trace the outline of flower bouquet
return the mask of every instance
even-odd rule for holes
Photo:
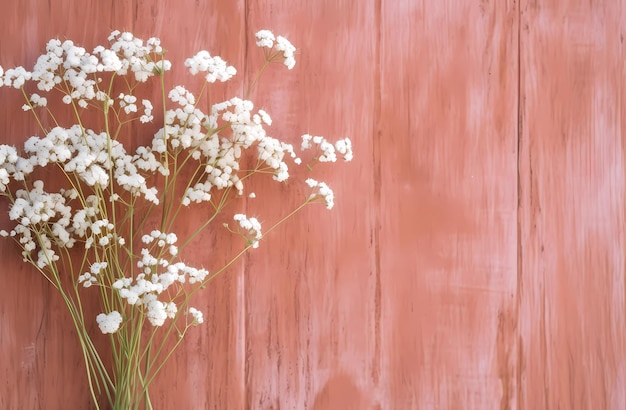
[[[245,239],[240,251],[214,272],[184,263],[185,250],[198,234],[214,227],[231,202],[256,195],[245,188],[252,175],[269,175],[280,184],[289,178],[289,166],[303,163],[291,144],[269,136],[265,128],[273,122],[268,113],[255,107],[247,98],[268,65],[277,62],[293,69],[295,47],[285,38],[263,29],[256,34],[256,44],[263,50],[264,62],[243,96],[208,104],[208,113],[201,110],[202,95],[212,83],[230,81],[237,71],[221,58],[203,50],[183,62],[191,74],[204,76],[198,96],[180,85],[167,90],[164,78],[172,67],[157,37],[144,41],[127,32],[114,31],[109,37],[109,46],[96,46],[91,53],[69,40],[51,39],[31,71],[18,67],[0,71],[0,85],[20,90],[26,100],[23,109],[31,113],[42,135],[27,138],[22,149],[0,144],[0,193],[8,202],[11,228],[0,231],[0,235],[14,240],[23,257],[56,289],[66,305],[79,338],[94,406],[98,408],[104,404],[113,409],[152,408],[148,388],[192,326],[203,323],[203,313],[190,305],[191,297],[248,251],[257,248],[262,237],[309,204],[320,203],[332,209],[334,193],[325,183],[309,178],[304,181],[307,191],[301,203],[272,226],[263,230],[258,219],[241,213],[232,214],[232,222],[217,226]],[[323,136],[302,135],[301,151],[312,150],[307,165],[353,158],[350,139],[329,143]],[[203,207],[209,214],[188,237],[179,238],[176,229],[188,207]],[[108,336],[111,357],[104,357],[93,340]],[[97,298],[101,311],[94,317],[85,310],[85,299]],[[130,150],[124,142],[130,134],[150,143]],[[95,321],[102,334],[91,334],[87,329]],[[142,98],[148,91],[159,98]]]

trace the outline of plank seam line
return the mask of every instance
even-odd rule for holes
[[[522,7],[521,0],[517,2],[517,125],[516,129],[517,147],[517,204],[517,267],[515,295],[516,299],[516,330],[518,335],[517,340],[517,351],[516,376],[516,407],[519,409],[523,408],[522,389],[522,365],[521,361],[523,352],[523,346],[521,342],[521,335],[519,329],[522,298],[523,249],[522,242],[522,193],[522,136],[523,118],[522,95],[522,43],[521,39],[522,29]]]
[[[374,263],[375,284],[374,293],[374,350],[372,360],[372,380],[375,386],[379,386],[381,369],[381,323],[382,301],[381,276],[380,236],[381,222],[381,193],[382,185],[380,151],[382,132],[381,124],[382,116],[382,78],[381,73],[383,61],[381,52],[383,40],[382,23],[382,0],[375,0],[374,14],[376,29],[376,39],[374,51],[376,64],[374,71],[374,98],[372,131],[373,135],[372,157],[373,163],[374,199],[375,207],[373,233]]]

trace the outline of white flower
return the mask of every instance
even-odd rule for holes
[[[256,33],[257,42],[256,40],[256,45],[260,47],[272,48],[274,44],[275,38],[274,34],[269,30],[261,30]]]
[[[82,283],[85,288],[92,286],[95,283],[97,283],[97,278],[93,276],[89,272],[85,272],[85,273],[79,276],[78,279],[78,284]]]
[[[346,138],[341,140],[336,141],[335,146],[336,151],[343,155],[345,161],[351,161],[353,158],[352,146],[350,138]]]
[[[202,324],[204,320],[203,319],[203,313],[195,308],[191,307],[188,310],[188,312],[193,318],[195,324]]]
[[[307,134],[302,135],[301,149],[304,150],[310,149],[316,146],[320,154],[316,159],[320,162],[336,162],[337,158],[336,151],[343,155],[345,161],[351,161],[353,157],[351,140],[347,138],[337,141],[334,145],[321,136],[314,136]]]
[[[323,182],[319,182],[310,178],[305,181],[308,186],[312,188],[318,188],[318,191],[314,193],[309,196],[309,200],[313,200],[319,198],[323,199],[327,209],[331,209],[334,205],[334,195],[333,191],[329,188],[327,184]]]
[[[279,36],[275,36],[270,30],[261,30],[256,33],[256,46],[267,48],[271,50],[274,49],[279,52],[279,53],[283,59],[283,63],[288,69],[292,69],[295,65],[296,62],[294,56],[296,49],[285,37]],[[273,60],[275,54],[271,54],[270,58]]]
[[[196,75],[200,72],[207,72],[205,78],[209,83],[213,83],[218,80],[222,82],[228,81],[231,78],[236,74],[236,69],[232,66],[228,66],[226,62],[218,56],[211,56],[208,51],[202,50],[192,57],[185,60],[185,66],[189,67],[189,70],[192,75]]]
[[[140,117],[140,121],[143,123],[151,122],[153,119],[152,113],[153,107],[151,101],[146,99],[142,99],[142,104],[144,108],[144,114]]]
[[[119,98],[119,104],[124,110],[126,114],[137,112],[137,108],[136,104],[135,104],[137,100],[136,96],[131,95],[127,95],[121,92],[118,98]]]
[[[261,224],[255,217],[249,218],[244,214],[235,214],[233,219],[238,222],[241,228],[245,231],[245,235],[247,239],[254,249],[259,247],[259,241],[262,237],[261,228]]]
[[[116,311],[113,311],[107,314],[101,312],[96,318],[99,327],[103,334],[114,333],[118,330],[123,320],[123,319],[120,313]]]
[[[275,45],[276,50],[283,52],[284,64],[288,69],[292,69],[295,65],[296,62],[294,56],[296,49],[287,39],[279,35],[276,39],[276,47]]]
[[[166,306],[161,302],[155,299],[148,301],[147,307],[148,309],[146,316],[148,317],[148,319],[153,326],[161,326],[164,324],[165,320],[168,316],[168,312],[166,310]]]
[[[19,66],[15,68],[6,70],[4,74],[4,86],[11,86],[19,90],[23,85],[24,87],[25,82],[31,79],[32,73],[27,71],[24,67]]]
[[[31,95],[29,99],[33,107],[43,107],[47,106],[47,99],[44,97],[39,96],[39,95],[35,93]],[[26,104],[23,107],[24,111],[26,111],[30,110],[30,106]]]
[[[178,310],[176,304],[172,302],[168,302],[170,303],[165,304],[165,310],[167,317],[172,319],[175,317]]]
[[[107,262],[96,262],[92,264],[90,268],[90,272],[94,275],[96,275],[100,273],[103,270],[107,268],[108,264]]]

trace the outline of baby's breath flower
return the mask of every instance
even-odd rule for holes
[[[274,44],[275,38],[274,34],[269,30],[261,30],[256,33],[257,42],[256,43],[257,46],[271,49],[272,48]]]
[[[137,108],[136,104],[135,104],[137,100],[136,96],[124,94],[125,93],[121,93],[118,97],[119,101],[119,105],[123,108],[126,114],[131,114],[129,113],[137,112]]]
[[[353,157],[352,146],[350,138],[346,138],[341,140],[336,141],[335,146],[336,151],[343,155],[345,161],[351,161]]]
[[[192,316],[194,325],[195,324],[202,324],[204,320],[203,319],[203,313],[195,308],[191,307],[188,309],[188,313]]]
[[[296,62],[294,56],[296,49],[285,37],[279,36],[275,36],[270,30],[261,30],[256,33],[256,45],[263,48],[267,48],[271,50],[276,50],[279,54],[274,54],[269,51],[271,60],[272,62],[275,56],[280,55],[283,59],[283,63],[288,69],[292,69],[295,65]]]
[[[165,312],[168,318],[172,319],[175,318],[178,309],[175,303],[171,302],[169,302],[165,304]]]
[[[25,103],[22,107],[24,111],[28,111],[33,107],[45,107],[47,104],[47,99],[35,93],[30,96],[29,100],[31,104],[30,105],[26,104]]]
[[[20,66],[15,68],[9,69],[4,73],[4,85],[10,87],[12,86],[14,88],[19,89],[24,86],[25,82],[31,79],[32,73],[28,71],[23,67]]]
[[[143,98],[142,103],[142,104],[144,108],[144,114],[140,117],[140,121],[143,123],[151,122],[152,121],[154,117],[152,115],[153,106],[150,100],[144,99]]]
[[[147,315],[148,319],[153,326],[162,326],[168,316],[168,312],[166,310],[166,305],[162,302],[155,299],[151,299],[147,304]]]
[[[208,51],[202,50],[192,57],[185,60],[185,66],[189,68],[190,74],[195,75],[201,72],[206,72],[205,78],[207,82],[212,83],[218,80],[222,82],[228,81],[230,79],[236,74],[236,69],[232,66],[228,66],[226,62],[219,56],[211,56]]]
[[[122,316],[118,311],[113,311],[107,314],[101,312],[96,318],[97,323],[99,327],[103,334],[111,334],[117,332],[123,320]]]
[[[255,217],[249,218],[244,214],[237,214],[232,218],[238,222],[241,228],[245,231],[244,235],[254,249],[259,247],[259,241],[262,237],[261,228],[261,224]]]
[[[327,184],[323,182],[319,182],[311,178],[310,178],[305,181],[308,186],[312,188],[318,188],[318,191],[314,193],[309,196],[309,200],[313,200],[317,198],[322,198],[327,208],[331,210],[334,205],[334,195],[333,191],[329,188]]]
[[[287,39],[279,35],[276,39],[276,47],[275,45],[276,50],[283,52],[284,64],[288,69],[292,69],[295,65],[296,62],[294,56],[296,49]]]

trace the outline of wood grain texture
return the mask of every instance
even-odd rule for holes
[[[289,38],[298,48],[294,71],[272,64],[250,98],[275,118],[269,133],[297,144],[302,133],[338,138],[349,136],[355,145],[355,162],[337,166],[334,173],[322,167],[293,169],[294,176],[324,179],[336,190],[336,208],[328,214],[322,206],[306,209],[283,227],[267,235],[259,248],[212,283],[193,303],[205,312],[205,326],[194,328],[152,389],[156,409],[600,409],[626,409],[625,165],[626,149],[624,40],[626,1],[453,1],[370,0],[366,1],[211,0],[29,1],[6,3],[0,34],[0,65],[32,65],[49,37],[71,38],[90,49],[116,28],[161,38],[174,62],[205,48],[237,66],[240,80],[251,81],[263,58],[251,36],[265,27]],[[16,255],[12,243],[1,241],[2,283],[0,290],[0,409],[86,409],[89,398],[76,338],[58,295]],[[250,187],[258,196],[235,205],[270,225],[308,193],[294,181],[284,186],[259,178]],[[36,130],[14,90],[0,89],[4,109],[0,111],[0,143],[20,144]],[[240,243],[223,243],[222,232],[207,232],[192,248],[190,261],[214,270],[220,258],[239,249]],[[245,91],[238,83],[212,89],[206,98],[213,102]],[[175,228],[183,236],[205,215],[198,210]],[[194,82],[176,66],[168,85]],[[147,135],[129,135],[135,145],[146,141]]]
[[[260,29],[271,27],[277,33],[283,34],[299,47],[298,62],[293,72],[286,73],[281,66],[270,67],[257,92],[270,113],[279,120],[271,131],[299,146],[301,134],[323,135],[332,140],[349,136],[355,145],[357,154],[354,163],[336,165],[333,175],[324,164],[316,165],[312,174],[303,169],[293,171],[298,178],[310,177],[326,180],[337,193],[336,206],[330,214],[320,205],[312,206],[291,222],[292,226],[270,234],[264,246],[250,255],[246,265],[247,408],[264,409],[368,409],[378,407],[379,356],[376,287],[373,235],[377,210],[371,199],[374,191],[374,176],[372,136],[375,122],[375,77],[376,11],[373,2],[337,2],[333,0],[297,3],[285,1],[250,1],[247,19],[249,37]],[[269,180],[256,186],[257,199],[248,201],[248,212],[257,212],[269,221],[275,221],[302,200],[307,191],[293,182],[287,185],[301,194],[287,203],[275,202],[270,210],[266,205],[273,195],[285,196],[286,192]],[[260,53],[256,47],[251,47],[247,58],[250,76],[258,69]]]
[[[624,214],[625,210],[624,167],[626,112],[624,106],[624,2],[599,2],[571,1],[566,3],[552,2],[523,2],[521,23],[521,142],[520,171],[521,183],[520,234],[521,285],[520,289],[519,408],[617,409],[626,407],[626,336],[624,275],[625,261]]]
[[[381,110],[377,148],[380,152],[380,238],[379,243],[382,296],[381,354],[385,408],[427,409],[448,408],[509,408],[515,403],[516,245],[516,176],[517,10],[512,2],[424,2],[382,2],[380,58]]]

